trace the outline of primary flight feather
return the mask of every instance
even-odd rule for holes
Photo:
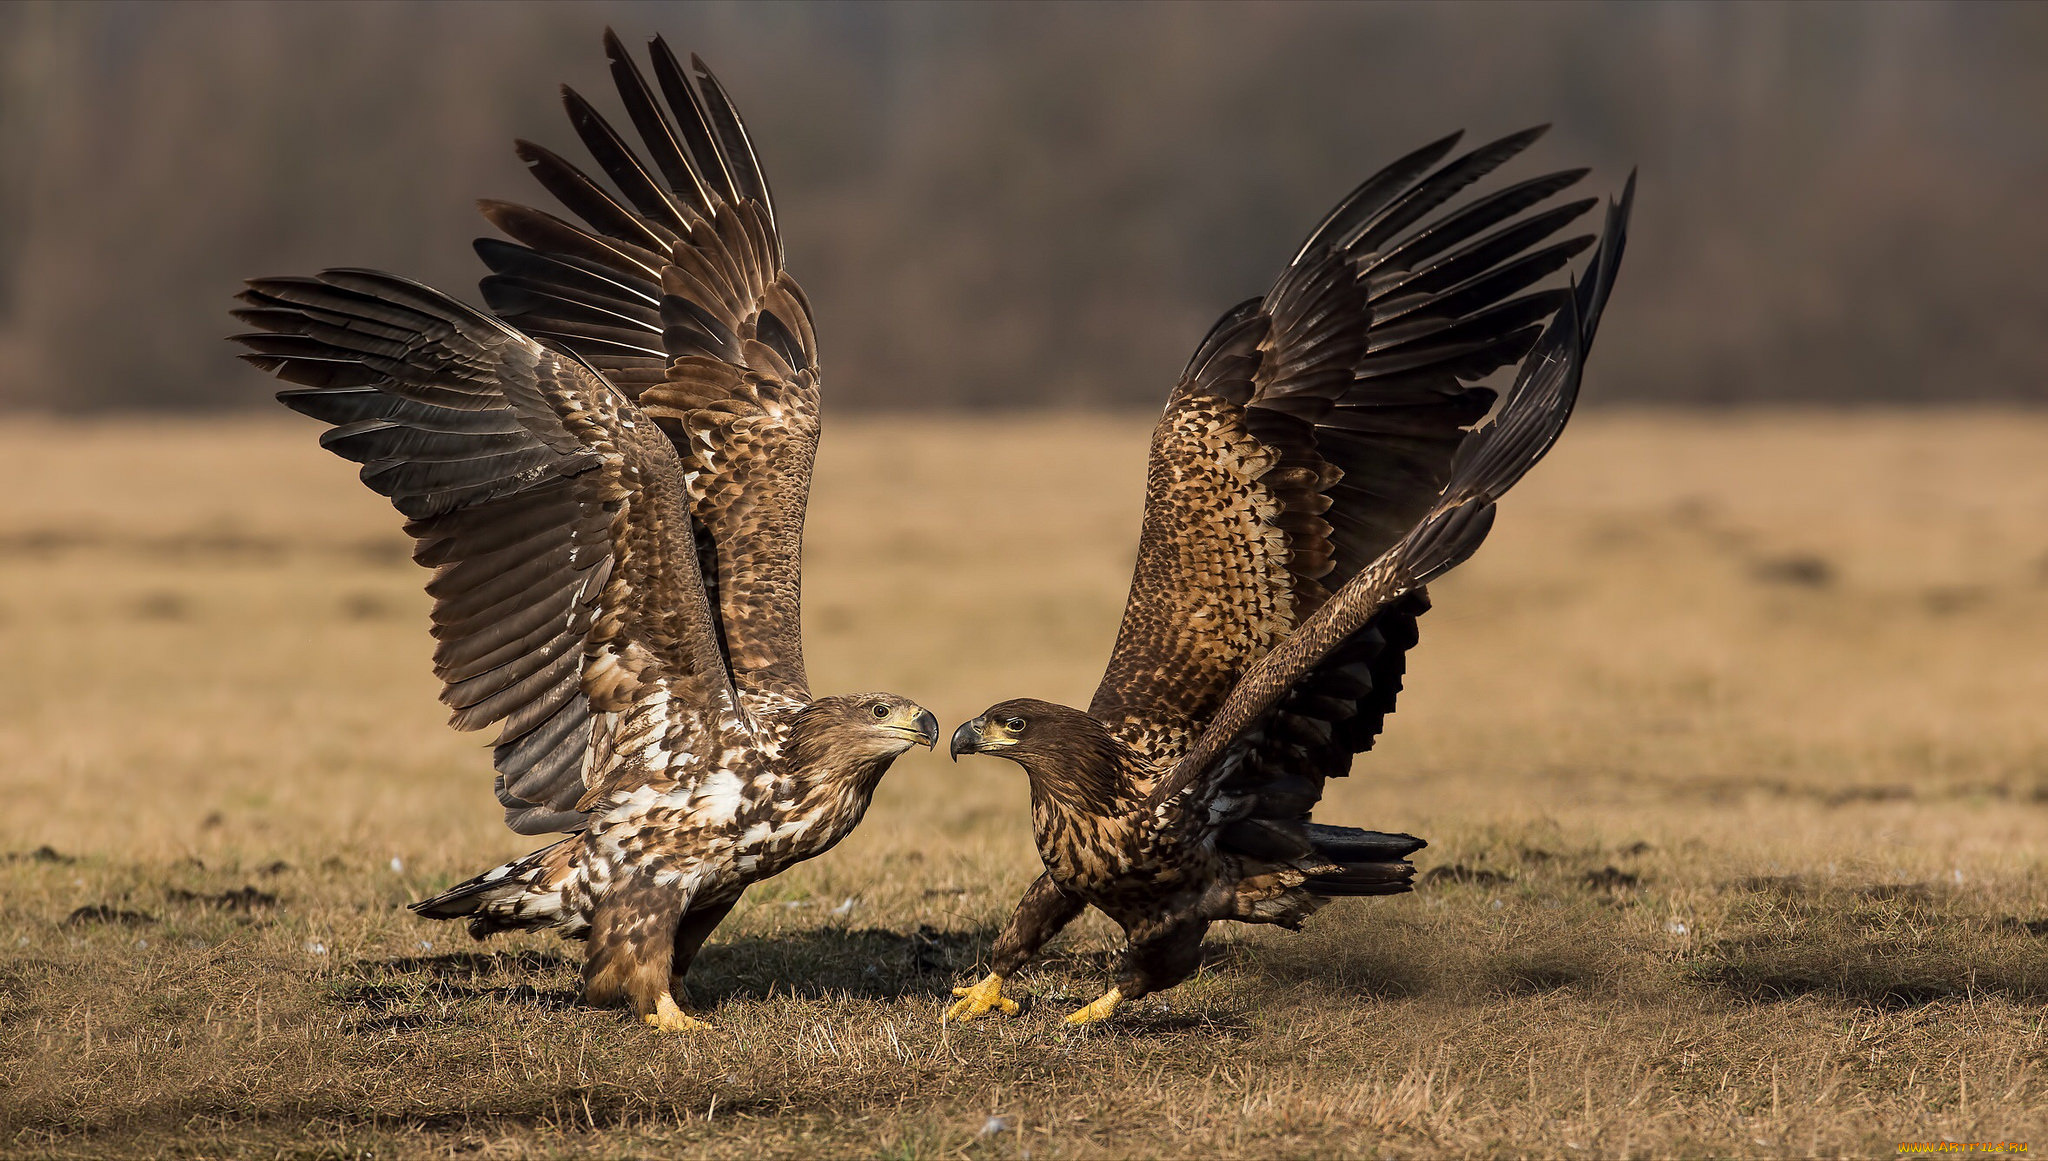
[[[584,990],[593,1003],[625,1002],[653,1026],[695,1028],[681,981],[694,955],[750,884],[827,850],[859,823],[878,780],[900,753],[938,737],[932,714],[897,694],[813,697],[805,674],[798,613],[800,538],[819,426],[817,357],[807,301],[786,272],[769,191],[738,113],[701,61],[686,72],[659,38],[651,43],[658,95],[610,31],[604,41],[616,87],[652,168],[579,94],[563,89],[572,124],[617,193],[538,145],[518,144],[536,176],[583,224],[510,203],[484,203],[485,214],[513,240],[480,239],[490,316],[407,279],[363,269],[251,281],[242,297],[247,360],[297,386],[279,393],[286,405],[331,424],[322,446],[363,465],[362,480],[406,515],[417,562],[432,568],[434,663],[458,729],[496,726],[497,795],[515,832],[570,836],[413,906],[432,919],[468,918],[472,934],[545,927],[589,943]]]
[[[1110,662],[1087,712],[1025,698],[997,704],[956,731],[951,750],[1016,760],[1030,780],[1035,838],[1045,867],[996,941],[990,975],[957,993],[949,1020],[1017,1010],[1003,985],[1090,904],[1122,925],[1129,942],[1113,988],[1068,1021],[1099,1021],[1125,1001],[1176,985],[1194,970],[1207,926],[1222,919],[1297,927],[1329,898],[1408,891],[1419,839],[1314,822],[1324,783],[1371,746],[1394,705],[1431,580],[1464,560],[1486,536],[1496,500],[1547,451],[1563,428],[1622,254],[1634,180],[1608,208],[1602,234],[1552,239],[1596,199],[1548,204],[1587,171],[1540,175],[1444,210],[1459,193],[1537,140],[1537,128],[1453,156],[1455,134],[1404,157],[1366,181],[1321,222],[1268,293],[1228,311],[1202,342],[1171,395],[1153,437],[1136,571]],[[1477,382],[1512,363],[1520,365],[1504,400]],[[1540,288],[1592,246],[1576,284]]]

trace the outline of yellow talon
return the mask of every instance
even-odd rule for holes
[[[658,997],[656,1009],[643,1017],[645,1023],[666,1032],[710,1030],[713,1026],[685,1012],[678,1006],[671,995],[664,993]]]
[[[1115,1011],[1123,999],[1120,989],[1114,987],[1101,997],[1067,1017],[1064,1022],[1071,1026],[1082,1026],[1095,1023],[1106,1019]]]
[[[1014,1015],[1020,1010],[1017,1002],[1002,996],[1003,976],[992,973],[971,987],[955,987],[952,994],[962,998],[950,1006],[942,1018],[942,1022],[949,1021],[966,1022],[995,1009],[1006,1015]]]

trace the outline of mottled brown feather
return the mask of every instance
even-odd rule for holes
[[[679,737],[700,734],[734,703],[697,563],[680,458],[651,418],[584,366],[425,286],[370,271],[332,270],[314,279],[252,280],[240,318],[265,330],[242,338],[251,362],[310,389],[281,393],[285,403],[339,425],[329,447],[363,464],[363,479],[415,517],[407,524],[421,562],[434,567],[436,668],[458,729],[503,723],[495,755],[509,821],[520,831],[579,827],[587,801],[645,773],[638,764],[590,764],[591,718],[659,700]],[[374,390],[364,391],[350,367],[374,373]],[[470,473],[449,473],[449,463],[480,465]],[[465,443],[487,454],[463,460]]]
[[[1137,566],[1115,648],[1089,711],[1146,753],[1170,761],[1192,744],[1249,669],[1422,517],[1444,485],[1459,447],[1495,397],[1472,381],[1525,353],[1535,333],[1526,323],[1556,311],[1562,291],[1520,293],[1592,241],[1586,236],[1531,250],[1589,208],[1589,201],[1516,217],[1584,176],[1579,169],[1525,181],[1401,234],[1452,195],[1537,139],[1538,129],[1498,140],[1439,165],[1455,143],[1455,136],[1415,152],[1369,179],[1333,211],[1266,295],[1227,312],[1191,358],[1154,434]],[[1271,757],[1310,761],[1314,779],[1341,775],[1372,736],[1343,720],[1328,723],[1352,748]],[[1374,664],[1397,678],[1401,645]]]
[[[520,330],[580,356],[660,423],[682,458],[691,510],[711,544],[709,577],[733,681],[744,694],[804,700],[808,695],[799,628],[801,534],[819,425],[817,351],[808,302],[785,270],[771,199],[743,126],[714,77],[693,57],[690,76],[658,38],[651,53],[661,98],[616,38],[607,33],[606,47],[616,88],[651,167],[587,100],[565,88],[569,120],[618,195],[550,150],[522,142],[521,153],[537,177],[585,226],[504,202],[484,203],[486,216],[519,244],[480,239],[477,250],[495,273],[481,285],[489,305]]]
[[[1459,441],[1443,487],[1408,533],[1352,578],[1239,680],[1192,748],[1155,787],[1149,802],[1162,810],[1173,796],[1186,794],[1178,807],[1190,820],[1210,814],[1209,800],[1248,756],[1247,735],[1274,727],[1273,713],[1306,681],[1314,677],[1377,619],[1475,551],[1491,526],[1494,502],[1552,447],[1575,406],[1580,377],[1623,252],[1635,183],[1632,175],[1620,199],[1610,205],[1601,241],[1590,262],[1587,280],[1557,298],[1560,308],[1520,369],[1500,413]]]

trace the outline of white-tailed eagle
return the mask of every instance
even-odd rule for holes
[[[1122,925],[1129,944],[1113,989],[1069,1018],[1075,1024],[1106,1018],[1121,1002],[1175,985],[1194,970],[1208,924],[1222,919],[1296,926],[1331,897],[1406,892],[1420,839],[1313,822],[1325,779],[1347,774],[1354,755],[1370,748],[1393,704],[1427,599],[1425,584],[1470,556],[1491,526],[1495,501],[1550,448],[1571,413],[1583,364],[1622,255],[1633,176],[1575,286],[1532,290],[1596,241],[1589,235],[1549,241],[1596,200],[1549,203],[1587,171],[1537,176],[1439,213],[1453,197],[1538,138],[1531,129],[1449,159],[1457,136],[1429,144],[1364,182],[1318,226],[1270,291],[1229,311],[1203,341],[1170,397],[1153,438],[1136,572],[1109,666],[1087,712],[1031,699],[1002,702],[959,728],[950,748],[1015,760],[1028,774],[1036,841],[1045,866],[994,945],[992,971],[947,1011],[953,1020],[1016,1009],[1003,984],[1089,904]],[[1496,394],[1476,381],[1519,361],[1519,373],[1491,419]]]
[[[585,994],[593,1003],[621,1002],[661,1029],[696,1027],[680,982],[695,953],[749,885],[830,849],[860,821],[879,778],[901,752],[937,739],[934,716],[897,694],[813,697],[807,683],[799,630],[799,546],[819,425],[817,356],[808,305],[786,272],[769,191],[737,113],[701,61],[687,74],[660,39],[651,44],[655,91],[610,31],[603,43],[641,155],[572,90],[563,91],[573,125],[616,192],[539,146],[518,144],[537,177],[583,224],[502,202],[483,209],[512,240],[480,239],[489,316],[415,282],[365,269],[251,281],[242,296],[247,360],[295,385],[280,400],[331,425],[322,446],[362,465],[361,478],[405,515],[419,564],[432,568],[434,662],[457,728],[496,726],[497,795],[515,832],[570,836],[413,906],[432,919],[468,918],[472,934],[543,927],[588,942]]]

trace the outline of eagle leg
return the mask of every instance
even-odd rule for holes
[[[990,975],[971,988],[955,988],[952,993],[961,999],[950,1006],[941,1021],[969,1021],[994,1009],[1013,1016],[1019,1010],[1016,1002],[1001,996],[1002,983],[1031,960],[1043,946],[1085,908],[1085,901],[1061,888],[1049,873],[1044,873],[1027,890],[1007,926],[994,943]]]
[[[1110,1015],[1121,1002],[1134,1000],[1174,986],[1188,978],[1199,968],[1202,939],[1210,924],[1197,913],[1170,911],[1164,914],[1144,917],[1126,925],[1128,945],[1112,991],[1071,1017],[1069,1023],[1091,1023]]]
[[[678,930],[689,903],[687,893],[654,883],[650,875],[634,874],[614,883],[599,902],[593,915],[584,974],[586,1002],[600,1006],[626,1002],[645,1023],[666,1030],[681,1030],[700,1024],[684,1014],[671,993],[671,966],[674,962]]]
[[[951,1021],[966,1022],[985,1014],[992,1009],[999,1011],[1006,1015],[1015,1015],[1020,1010],[1017,1002],[1002,995],[1003,976],[993,972],[971,987],[955,987],[952,995],[962,998],[950,1006],[942,1018],[942,1022]]]
[[[678,1005],[687,1011],[695,1008],[685,984],[685,976],[707,938],[737,904],[738,895],[726,902],[693,906],[682,918],[677,927],[669,970],[669,991]]]
[[[1064,1023],[1070,1026],[1085,1026],[1105,1020],[1113,1014],[1124,998],[1120,988],[1112,987],[1109,991],[1094,1001],[1065,1018]]]

